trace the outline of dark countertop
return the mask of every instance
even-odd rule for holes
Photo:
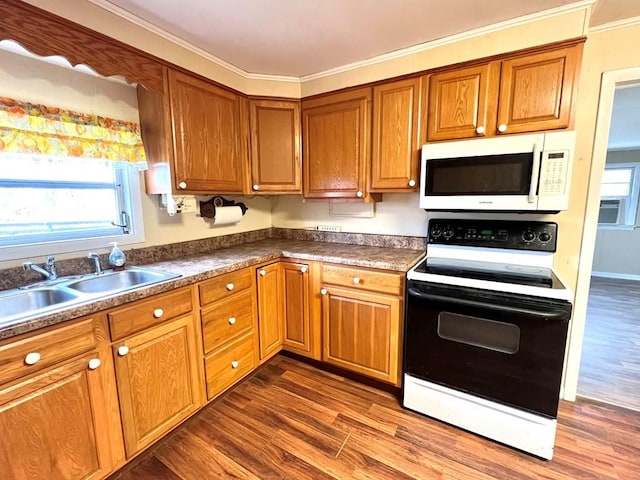
[[[277,259],[281,257],[365,267],[402,272],[406,272],[424,256],[424,250],[418,250],[308,241],[298,241],[275,239],[268,239],[215,250],[210,253],[183,257],[139,266],[168,271],[181,274],[179,278],[154,285],[143,287],[47,313],[38,317],[19,320],[10,324],[0,325],[0,340],[117,306],[211,278],[221,274]]]

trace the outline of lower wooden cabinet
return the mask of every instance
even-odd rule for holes
[[[254,344],[253,331],[249,331],[248,333],[224,346],[205,358],[205,366],[207,382],[207,393],[209,399],[213,398],[230,386],[239,380],[256,367],[254,352]]]
[[[309,264],[281,262],[282,275],[283,313],[283,325],[284,329],[283,344],[284,349],[308,356],[312,353],[310,317],[309,312],[309,284],[310,268]]]
[[[259,342],[260,360],[261,362],[276,354],[281,350],[283,342],[283,297],[280,262],[278,262],[256,269],[256,280],[258,303]]]
[[[104,478],[122,459],[122,444],[113,376],[113,366],[110,351],[106,349],[99,352],[89,353],[24,380],[0,387],[0,477],[4,480],[31,480],[36,479],[59,480],[91,480]]]
[[[120,403],[126,453],[128,458],[150,444],[195,411],[202,405],[201,382],[198,365],[200,358],[196,340],[195,322],[194,317],[190,314],[161,324],[115,343],[113,347],[114,351],[116,378]]]

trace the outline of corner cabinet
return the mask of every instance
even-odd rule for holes
[[[249,99],[250,116],[250,129],[251,189],[254,194],[298,194],[302,193],[301,170],[301,154],[300,150],[301,132],[300,102]]]
[[[279,262],[268,265],[256,269],[256,280],[258,303],[258,315],[260,347],[260,361],[263,362],[280,351],[283,343],[283,324],[284,310],[282,274]]]

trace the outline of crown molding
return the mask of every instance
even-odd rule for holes
[[[638,17],[633,17],[615,21],[595,26],[588,29],[588,33],[593,34],[600,33],[625,27],[632,26],[640,24],[640,16],[636,16]]]

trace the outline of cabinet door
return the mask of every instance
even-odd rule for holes
[[[302,102],[304,163],[303,168],[303,195],[308,198],[366,198],[366,178],[369,160],[371,87],[330,95]]]
[[[429,82],[429,93],[427,127],[427,140],[432,141],[475,137],[493,131],[495,119],[495,97],[499,72],[499,64],[492,63],[483,65],[459,69],[431,75]]]
[[[275,263],[270,265],[257,269],[258,314],[259,332],[259,342],[260,360],[263,361],[277,353],[281,349],[283,342],[283,298],[281,272],[280,263]]]
[[[23,381],[0,389],[0,476],[4,480],[28,480],[37,479],[58,480],[103,479],[123,457],[121,435],[115,388],[106,384],[109,380],[113,384],[113,365],[109,350],[100,353],[86,355]]]
[[[284,304],[284,348],[305,355],[311,355],[309,303],[309,265],[305,264],[281,262],[283,283]]]
[[[400,313],[401,303],[399,298],[385,295],[364,293],[345,288],[325,287],[323,291],[323,302],[322,306],[324,335],[323,340],[323,361],[381,380],[399,385],[399,343]]]
[[[578,67],[583,44],[577,46],[516,58],[502,62],[502,69],[498,110],[498,120],[497,133],[517,133],[552,129],[565,128],[570,125],[571,114]]]
[[[246,114],[242,115],[242,107],[246,105],[240,96],[206,82],[176,71],[169,70],[169,92],[174,145],[174,181],[176,190],[187,192],[228,193],[242,193],[244,184],[243,175],[247,160],[246,153],[246,125],[242,125],[243,117],[246,123]]]
[[[301,127],[300,102],[290,102],[263,100],[250,100],[251,164],[252,182],[252,189],[254,193],[302,193],[300,153]]]
[[[420,78],[415,78],[386,84],[375,87],[373,91],[373,119],[372,142],[371,192],[415,191],[417,187],[420,146],[418,136],[418,128],[420,113]]]
[[[191,314],[171,321],[118,342],[114,343],[114,353],[118,391],[120,402],[126,452],[129,457],[148,445],[186,418],[202,405],[202,387],[197,364],[199,357],[196,342],[195,322]]]

